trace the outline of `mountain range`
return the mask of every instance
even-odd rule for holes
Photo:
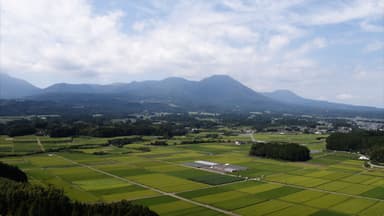
[[[21,99],[31,101],[55,102],[56,107],[60,107],[60,104],[70,107],[80,107],[92,109],[92,111],[108,111],[112,110],[116,112],[130,110],[134,111],[142,109],[155,109],[155,111],[169,111],[171,110],[223,112],[240,111],[263,111],[267,110],[281,112],[308,114],[333,114],[346,113],[349,115],[360,115],[368,113],[373,113],[381,115],[384,113],[384,109],[361,106],[357,106],[303,98],[288,90],[279,90],[272,92],[257,92],[247,87],[238,81],[226,75],[216,75],[197,81],[192,81],[181,78],[173,77],[158,81],[146,81],[126,83],[118,83],[106,85],[90,84],[71,84],[63,83],[55,84],[43,89],[34,86],[26,81],[14,78],[8,75],[0,73],[0,98],[5,99]]]

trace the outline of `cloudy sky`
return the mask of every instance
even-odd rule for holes
[[[384,107],[384,0],[282,0],[278,1],[262,0],[179,0],[39,0],[0,0],[1,4],[0,43],[0,70],[16,77],[25,79],[38,86],[44,87],[57,82],[84,83],[98,83],[129,82],[135,80],[160,79],[171,76],[176,76],[197,80],[215,74],[227,74],[258,91],[269,91],[279,89],[289,89],[305,97],[346,103],[377,106]]]

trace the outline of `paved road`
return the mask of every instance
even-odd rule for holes
[[[368,163],[371,167],[376,168],[384,168],[384,166],[373,164],[369,161]]]
[[[42,152],[45,152],[45,149],[43,145],[38,137],[36,137],[37,143],[40,148]]]
[[[198,202],[179,196],[173,193],[165,192],[161,190],[142,184],[113,174],[104,171],[85,164],[83,164],[56,154],[54,154],[54,155],[72,163],[92,170],[96,172],[101,173],[103,174],[129,183],[135,185],[154,191],[164,195],[170,196],[180,200],[188,202],[198,206],[204,207],[224,214],[234,216],[239,216],[238,214],[218,208],[217,208],[213,206]]]

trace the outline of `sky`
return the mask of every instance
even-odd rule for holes
[[[254,90],[263,92],[281,89],[289,89],[302,96],[310,98],[352,104],[384,107],[384,0],[215,0],[32,0],[0,0],[0,72],[5,72],[12,76],[24,79],[39,87],[46,87],[54,83],[64,82],[71,83],[98,83],[102,84],[146,80],[157,80],[175,76],[193,80],[198,80],[216,74],[228,74]]]

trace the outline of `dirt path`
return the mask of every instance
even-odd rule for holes
[[[45,152],[45,149],[43,145],[38,137],[36,137],[37,143],[40,148],[42,152]]]
[[[195,205],[207,208],[227,215],[235,216],[239,216],[238,214],[218,208],[215,207],[210,205],[198,202],[176,195],[176,194],[163,191],[143,184],[127,179],[98,169],[88,165],[80,163],[65,157],[55,154],[54,155],[72,163],[94,171],[103,174],[129,183],[135,185],[154,191],[160,193],[160,194],[170,196],[177,199],[194,204]]]
[[[252,141],[252,142],[256,142],[256,138],[255,140],[253,133],[249,133],[250,137]]]

